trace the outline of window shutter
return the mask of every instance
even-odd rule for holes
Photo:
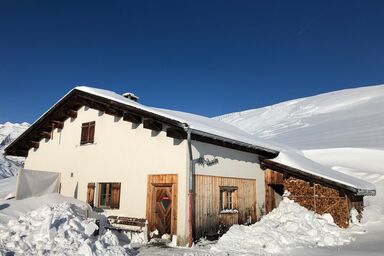
[[[95,122],[91,122],[90,124],[89,122],[89,128],[88,141],[89,143],[93,143],[94,142],[95,128]]]
[[[95,187],[95,183],[88,183],[87,196],[87,203],[92,207],[94,207],[94,201]]]
[[[120,200],[120,191],[121,183],[112,183],[112,190],[110,206],[112,208],[117,209],[119,208]]]
[[[238,190],[234,190],[232,194],[233,206],[234,209],[238,209]]]
[[[88,139],[88,125],[89,124],[86,123],[82,124],[81,135],[81,140],[80,144],[84,144],[87,143]]]
[[[223,210],[227,209],[228,207],[227,202],[228,204],[227,199],[227,191],[223,191],[222,193],[223,197]]]

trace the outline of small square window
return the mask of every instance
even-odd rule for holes
[[[92,143],[94,142],[95,126],[95,121],[91,122],[85,123],[82,124],[81,133],[81,139],[80,143],[81,145],[85,144]]]
[[[226,187],[222,186],[224,187],[220,187],[220,211],[226,211],[237,210],[237,187]]]

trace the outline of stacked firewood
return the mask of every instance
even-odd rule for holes
[[[331,214],[333,218],[335,223],[341,227],[348,227],[349,221],[349,213],[347,200],[345,196],[340,196],[339,191],[328,187],[317,184],[312,184],[309,182],[291,177],[284,180],[284,189],[290,192],[289,198],[300,204],[302,206],[306,208],[319,214],[327,213]]]

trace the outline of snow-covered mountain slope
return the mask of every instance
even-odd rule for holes
[[[384,149],[384,85],[356,88],[321,94],[316,96],[298,99],[280,103],[262,108],[238,112],[218,117],[218,119],[236,126],[252,134],[263,138],[270,139],[294,146],[299,149],[315,149],[334,147],[359,147],[375,149]]]
[[[362,229],[361,235],[354,235],[356,241],[346,246],[338,246],[337,253],[333,247],[305,249],[295,249],[291,255],[329,255],[333,254],[344,255],[359,255],[363,254],[376,255],[381,255],[384,248],[382,241],[384,234],[384,102],[384,85],[378,85],[338,91],[289,101],[262,108],[233,113],[217,117],[216,119],[232,124],[254,135],[271,141],[298,149],[303,155],[312,160],[340,172],[371,182],[376,185],[377,193],[376,197],[366,197]],[[353,233],[353,228],[348,231]]]
[[[384,168],[382,164],[384,157],[384,85],[378,85],[337,91],[289,101],[262,108],[233,113],[217,117],[216,119],[232,124],[256,136],[293,147],[303,152],[304,155],[313,160],[339,171],[376,183],[384,179]]]
[[[4,124],[0,124],[0,179],[12,176],[21,168],[23,162],[23,158],[9,157],[6,158],[3,154],[4,148],[6,147],[15,139],[29,127],[29,123],[13,124],[8,122]]]

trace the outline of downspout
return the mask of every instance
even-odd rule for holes
[[[191,141],[191,130],[187,124],[185,124],[185,128],[184,128],[187,133],[187,139],[189,155],[189,175],[188,179],[189,189],[188,199],[189,203],[189,217],[188,224],[189,228],[188,241],[189,247],[192,247],[193,241],[193,230],[192,232],[193,226],[193,193],[193,157]]]

